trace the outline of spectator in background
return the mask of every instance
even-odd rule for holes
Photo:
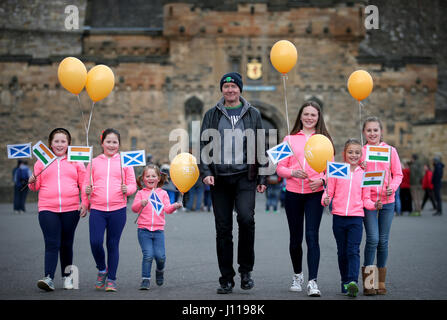
[[[197,179],[197,180],[193,187],[188,191],[189,195],[189,197],[187,201],[186,209],[189,211],[199,211],[201,208],[203,198],[204,190],[204,185],[201,179]]]
[[[411,214],[411,216],[421,216],[421,211],[422,189],[422,179],[424,174],[423,169],[423,165],[417,154],[412,154],[412,161],[410,165],[410,185],[411,193],[414,204],[414,210]]]
[[[179,192],[178,190],[170,178],[169,172],[170,166],[169,164],[163,164],[160,169],[160,172],[165,175],[166,175],[166,179],[164,184],[162,188],[164,190],[168,193],[171,205],[172,204],[176,202],[179,196]]]
[[[410,185],[410,174],[409,161],[403,161],[403,170],[402,168],[403,178],[400,187],[401,212],[401,215],[403,215],[403,212],[409,212],[409,215],[412,211],[412,201]]]
[[[428,199],[430,199],[432,203],[433,209],[436,210],[436,203],[434,197],[433,190],[432,175],[433,175],[429,165],[425,163],[424,168],[425,172],[422,183],[422,188],[424,191],[424,195],[421,207],[421,210],[423,210],[424,206]]]
[[[402,216],[402,205],[400,197],[400,186],[399,186],[396,191],[395,194],[395,208],[396,216]]]
[[[26,211],[25,206],[26,199],[28,192],[28,188],[24,186],[28,185],[28,180],[31,175],[31,172],[27,165],[27,160],[18,160],[17,166],[13,170],[12,174],[14,183],[14,194],[13,209],[15,214],[23,213]]]
[[[444,165],[441,161],[441,160],[440,156],[435,156],[433,160],[434,169],[432,179],[434,195],[436,202],[436,207],[437,209],[434,215],[442,215],[442,204],[441,191],[443,172]]]
[[[270,207],[273,207],[273,213],[277,213],[279,198],[280,200],[281,190],[281,183],[282,179],[275,173],[267,177],[266,202],[266,213],[269,213]]]
[[[204,185],[204,210],[205,210],[209,212],[211,211],[212,203],[211,199],[211,195],[210,186],[205,184]]]

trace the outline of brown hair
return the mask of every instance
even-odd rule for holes
[[[346,163],[346,151],[349,146],[355,144],[353,145],[357,145],[361,147],[362,147],[361,142],[354,138],[349,138],[345,143],[343,153],[343,158]],[[362,152],[362,149],[361,150]]]
[[[297,133],[301,130],[303,129],[303,125],[301,121],[301,116],[304,109],[306,107],[310,106],[314,108],[318,111],[318,119],[317,123],[315,127],[315,134],[321,134],[325,136],[331,141],[332,145],[334,145],[333,141],[329,133],[326,128],[320,105],[317,102],[309,100],[309,101],[304,102],[300,109],[294,125],[289,135],[293,135]]]
[[[119,143],[121,146],[120,135],[120,134],[118,130],[111,128],[106,128],[102,133],[101,138],[101,142],[102,144],[107,136],[108,135],[112,133],[116,135],[117,135]]]
[[[64,128],[55,128],[54,131],[53,129],[49,135],[48,141],[48,145],[51,149],[51,144],[53,139],[54,139],[55,134],[60,133],[61,133],[67,136],[68,145],[72,144],[71,143],[71,136],[68,130]]]
[[[380,142],[383,142],[383,128],[381,120],[377,117],[375,116],[371,116],[366,118],[363,124],[362,131],[362,135],[365,129],[366,124],[370,122],[377,122],[379,125],[381,132],[380,138]],[[367,141],[364,143],[367,144]]]
[[[139,188],[141,189],[145,188],[144,182],[143,179],[145,174],[148,169],[153,169],[157,175],[160,179],[160,180],[157,185],[157,188],[159,188],[163,186],[167,179],[167,175],[165,173],[161,172],[158,166],[153,164],[151,164],[146,166],[145,166],[141,174],[137,179],[137,181],[136,181]]]

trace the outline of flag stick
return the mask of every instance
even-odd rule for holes
[[[363,147],[363,143],[362,128],[362,117],[361,108],[363,105],[360,101],[359,99],[359,120],[360,134],[361,144]]]
[[[43,170],[39,172],[40,173],[36,175],[35,177],[37,180],[37,177],[41,175],[43,172],[44,171],[55,161],[57,160],[53,160],[52,162],[45,167],[44,168]],[[28,184],[27,184],[21,188],[20,191],[21,191],[25,190],[28,186]],[[32,183],[35,184],[35,182]],[[34,173],[33,174],[34,176]]]
[[[139,211],[139,212],[136,219],[135,219],[134,223],[136,224],[139,218],[139,217],[141,214],[144,208],[143,206]],[[150,195],[149,193],[148,199],[148,203],[149,205],[149,201]]]

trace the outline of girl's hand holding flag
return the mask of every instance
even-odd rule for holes
[[[383,205],[380,199],[378,199],[375,204],[376,209],[381,210],[383,207]]]
[[[148,200],[147,199],[143,199],[141,202],[141,206],[144,207],[148,204]]]
[[[330,197],[327,195],[324,200],[324,205],[327,206],[329,205],[330,201]]]
[[[123,184],[121,186],[121,190],[124,195],[127,193],[127,185]]]

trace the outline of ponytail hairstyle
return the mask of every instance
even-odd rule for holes
[[[346,161],[346,152],[347,148],[351,145],[357,145],[361,147],[362,148],[361,142],[358,140],[354,138],[349,138],[345,143],[343,153],[343,158],[345,163]],[[361,151],[363,150],[361,149],[360,149]]]
[[[362,131],[362,135],[365,129],[366,124],[370,122],[377,122],[379,125],[381,131],[380,138],[380,142],[383,142],[383,126],[381,121],[378,117],[374,116],[371,116],[366,118],[363,124]],[[367,141],[364,143],[367,144]]]
[[[143,180],[147,170],[152,169],[153,169],[159,178],[160,180],[157,185],[157,188],[159,188],[163,186],[167,180],[167,176],[165,173],[161,172],[158,166],[153,164],[152,164],[145,166],[142,173],[137,179],[137,181],[136,181],[139,188],[139,189],[143,189],[146,187]]]

